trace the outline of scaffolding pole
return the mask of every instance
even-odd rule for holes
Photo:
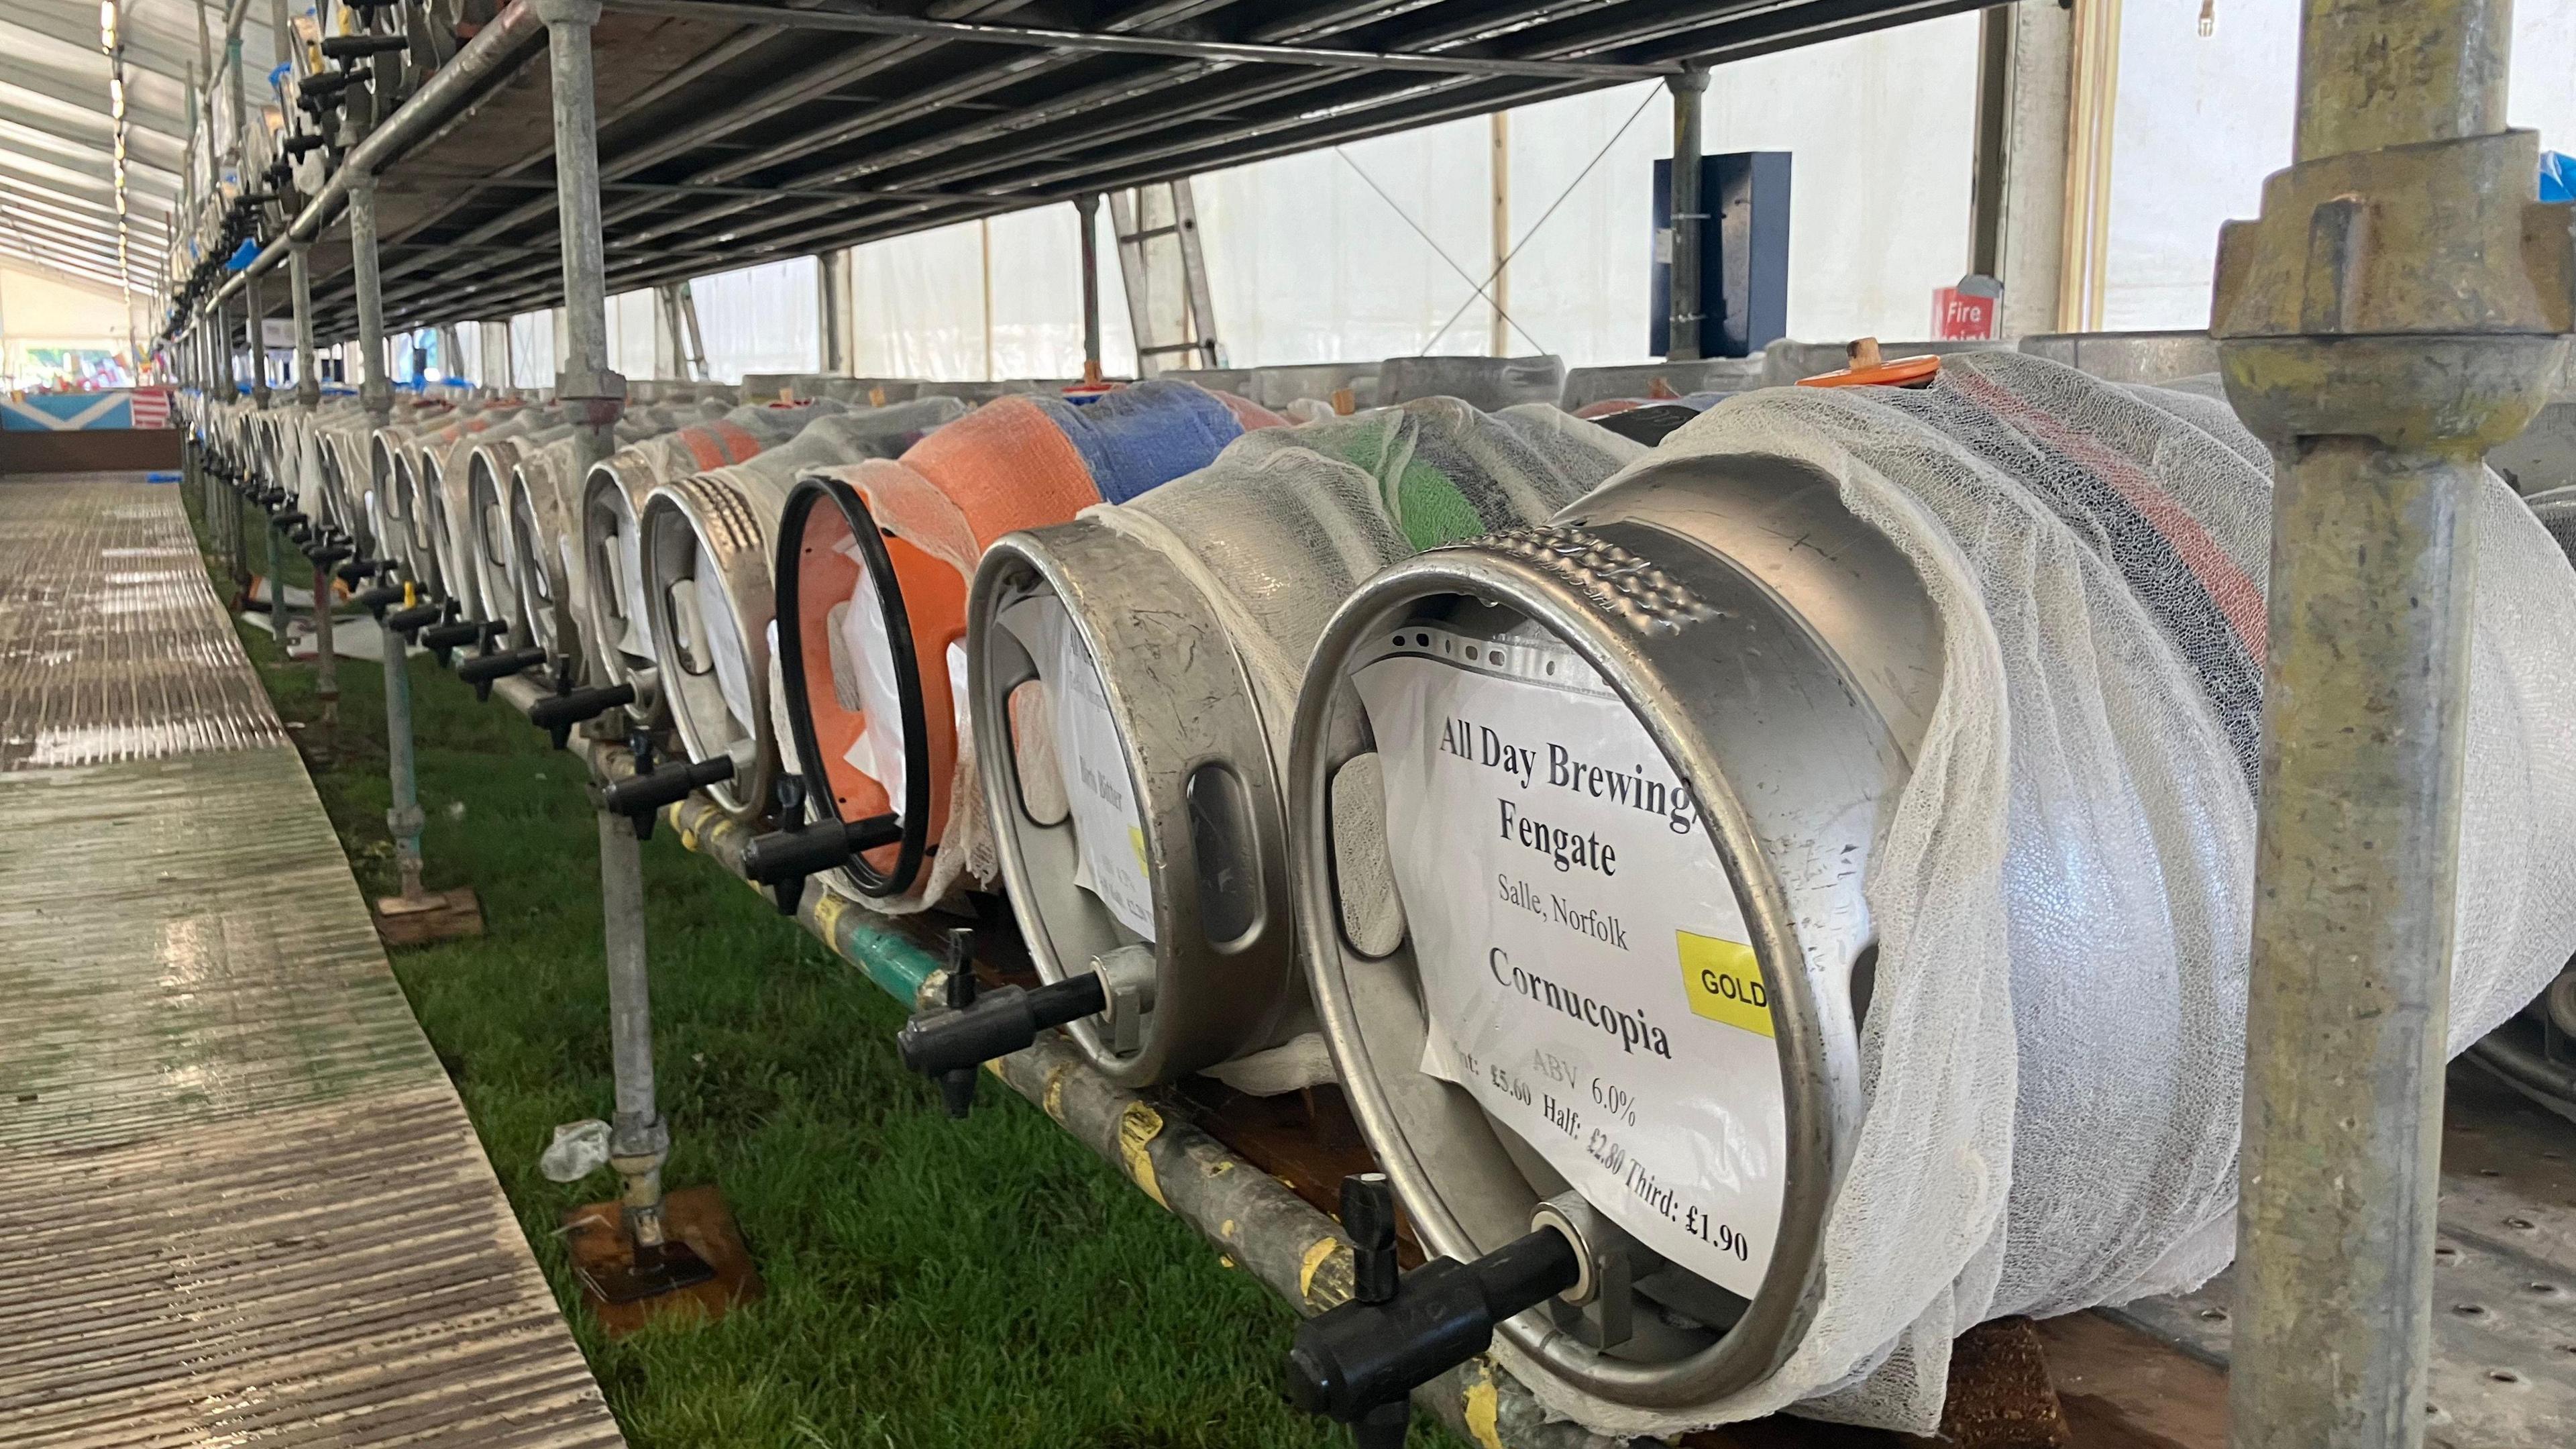
[[[1669,170],[1670,246],[1669,320],[1666,356],[1669,360],[1695,360],[1702,356],[1700,343],[1702,324],[1701,228],[1704,218],[1700,186],[1703,100],[1710,80],[1706,69],[1692,68],[1666,79],[1673,103],[1673,152]]]
[[[2226,226],[2219,247],[2214,316],[2231,401],[2276,457],[2261,799],[2253,915],[2231,1414],[2234,1449],[2410,1449],[2423,1441],[2470,619],[2482,453],[2520,431],[2542,403],[2565,350],[2572,281],[2568,209],[2536,202],[2537,138],[2504,127],[2511,0],[2305,0],[2294,164],[2267,180],[2260,219]]]

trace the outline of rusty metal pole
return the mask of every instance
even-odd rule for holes
[[[1083,380],[1086,385],[1101,386],[1105,380],[1102,357],[1100,274],[1096,239],[1096,225],[1100,196],[1095,192],[1086,192],[1074,198],[1078,219],[1084,359]]]
[[[2295,163],[2267,180],[2261,218],[2222,231],[2212,317],[2232,402],[2277,460],[2264,737],[2248,1023],[2231,1438],[2234,1449],[2412,1449],[2423,1438],[2445,1038],[2452,950],[2476,499],[2485,449],[2518,433],[2541,404],[2564,353],[2575,267],[2567,208],[2536,202],[2537,138],[2504,127],[2511,0],[2305,0]]]

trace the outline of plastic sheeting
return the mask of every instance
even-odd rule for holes
[[[620,449],[584,478],[563,480],[570,513],[566,567],[572,607],[564,617],[582,630],[591,665],[603,680],[626,682],[629,659],[650,665],[652,643],[646,625],[643,570],[636,516],[650,490],[661,481],[743,462],[791,436],[818,412],[813,405],[786,407],[745,404],[711,421]],[[620,518],[614,541],[599,534],[588,500],[597,493]],[[611,577],[597,580],[590,575],[605,565]]]
[[[1488,350],[1494,314],[1474,291],[1493,269],[1493,128],[1479,117],[1193,177],[1219,335],[1234,367]],[[1956,282],[1967,253],[1978,22],[1962,15],[1719,66],[1706,99],[1706,150],[1789,149],[1796,157],[1789,323],[1801,336],[1918,335],[1927,327],[1934,288]],[[1643,360],[1649,323],[1651,162],[1670,151],[1670,103],[1651,81],[1523,107],[1508,113],[1510,280],[1508,351],[1561,354],[1573,367]],[[903,377],[990,378],[1078,374],[1081,355],[1077,224],[1069,204],[867,244],[854,249],[855,372]],[[1105,206],[1100,229],[1104,354],[1112,371],[1134,367],[1133,342]]]
[[[691,289],[709,369],[715,381],[739,383],[746,372],[797,372],[818,370],[822,364],[820,281],[817,259],[804,256],[693,279]]]
[[[2122,12],[2111,173],[2113,187],[2103,329],[2206,328],[2219,224],[2259,214],[2263,179],[2292,160],[2301,6],[2224,2],[2217,5],[2213,33],[2199,35],[2194,6],[2133,4]],[[2564,0],[2525,0],[2514,8],[2507,123],[2538,130],[2545,148],[2576,149],[2576,5]]]
[[[2209,397],[2107,385],[2034,357],[1987,352],[1948,359],[1933,389],[1777,389],[1731,398],[1670,438],[1659,454],[1767,454],[1801,460],[1838,478],[1854,514],[1892,539],[1919,572],[1943,623],[1943,690],[1867,885],[1881,948],[1861,1052],[1870,1095],[1824,1227],[1821,1299],[1811,1328],[1771,1376],[1723,1405],[1725,1420],[1782,1409],[1924,1433],[1938,1422],[1952,1337],[1995,1315],[2048,1315],[2196,1287],[2232,1257],[2269,533],[2269,455]],[[2493,476],[2481,501],[2451,1051],[2475,1041],[2546,985],[2576,946],[2576,707],[2576,572],[2525,507]],[[1680,1426],[1640,1412],[1599,1428],[1633,1434]]]
[[[853,304],[859,321],[853,370],[858,374],[957,380],[1080,376],[1083,359],[1078,218],[1068,203],[946,227],[853,248]],[[1134,345],[1107,207],[1102,207],[1097,229],[1104,359],[1112,372],[1133,368]]]
[[[1956,15],[1716,67],[1704,105],[1705,151],[1790,150],[1794,159],[1789,324],[1797,336],[1920,335],[1929,321],[1933,288],[1955,283],[1967,259],[1978,21]],[[1491,272],[1492,127],[1482,116],[1342,147],[1395,200],[1393,207],[1332,150],[1275,159],[1194,178],[1220,333],[1236,366],[1489,349],[1492,312],[1470,289]],[[1508,351],[1558,353],[1572,367],[1640,361],[1647,356],[1651,163],[1670,152],[1670,104],[1651,82],[1551,101],[1509,111],[1511,261]],[[1454,269],[1412,228],[1418,224],[1457,265]]]
[[[514,315],[508,322],[510,385],[520,389],[550,389],[555,385],[557,373],[558,308]]]
[[[649,493],[637,525],[646,580],[647,623],[665,697],[692,760],[731,752],[740,767],[732,779],[707,786],[711,798],[740,816],[768,808],[778,752],[776,683],[771,652],[777,524],[797,479],[808,472],[868,458],[888,458],[966,410],[955,400],[936,397],[874,409],[850,409],[826,399],[802,409],[810,419],[795,436],[747,462],[662,483]],[[694,682],[711,672],[716,682],[713,701]]]
[[[649,288],[610,296],[606,304],[609,367],[631,380],[646,379],[680,375],[678,369],[662,364],[656,296]]]

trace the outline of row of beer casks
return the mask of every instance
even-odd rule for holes
[[[410,404],[381,429],[346,405],[249,425],[243,445],[422,587],[598,681],[632,685],[629,723],[731,768],[707,793],[768,840],[843,827],[851,848],[790,885],[897,914],[1004,892],[1042,980],[1095,986],[1067,1039],[1106,1078],[1140,1089],[1203,1073],[1254,1094],[1339,1082],[1427,1251],[1474,1259],[1584,1204],[1626,1246],[1618,1312],[1560,1302],[1511,1317],[1496,1348],[1553,1410],[1607,1432],[1666,1432],[1737,1415],[1849,1347],[1857,1284],[1827,1235],[1865,1126],[1864,1045],[1881,947],[1871,874],[1939,719],[1954,601],[1836,470],[1872,418],[2002,430],[2069,510],[2119,507],[2186,534],[2200,493],[2160,513],[2137,502],[2140,478],[2188,461],[2251,498],[2264,477],[2211,385],[2142,402],[2129,385],[2200,371],[2201,353],[2094,347],[2092,356],[1963,360],[1956,389],[1858,402],[1772,401],[1691,424],[1725,387],[1637,386],[1582,410],[1422,396],[1387,407],[1269,405],[1228,389],[1166,379],[1077,396],[1031,390],[973,404],[926,387],[794,385],[753,403],[676,389],[629,406],[614,453],[582,474],[564,409],[505,397]],[[2014,1292],[2069,1304],[2122,1287],[2019,1259]],[[2174,555],[2206,573],[2260,542],[2211,524]],[[2051,1069],[2128,1061],[2070,1028]],[[2234,618],[2229,587],[2203,579],[2201,622]],[[2131,1222],[2107,1255],[2177,1247]],[[2166,701],[2180,718],[2244,709],[2245,699]]]

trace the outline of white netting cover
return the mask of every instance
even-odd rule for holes
[[[2529,495],[2525,501],[2552,536],[2570,556],[2576,556],[2576,485],[2547,490]]]
[[[1545,405],[1522,405],[1488,415],[1454,398],[1431,398],[1294,427],[1252,431],[1228,446],[1211,466],[1122,505],[1100,505],[1082,513],[1164,554],[1205,593],[1253,670],[1259,711],[1283,765],[1295,700],[1306,658],[1334,610],[1374,573],[1427,547],[1547,517],[1645,453],[1641,446]]]
[[[2232,1258],[2269,534],[2270,463],[2264,449],[2209,395],[2111,386],[2054,363],[1999,351],[1949,357],[1931,389],[1776,389],[1736,396],[1671,436],[1657,455],[1764,454],[1799,459],[1839,479],[1846,504],[1900,547],[1920,574],[1943,623],[1942,693],[1867,883],[1881,948],[1862,1052],[1866,1113],[1846,1149],[1823,1237],[1825,1289],[1811,1328],[1772,1375],[1714,1408],[1677,1416],[1553,1402],[1605,1432],[1652,1433],[1779,1410],[1921,1433],[1937,1425],[1953,1336],[1996,1315],[2047,1315],[2195,1288]],[[2543,989],[2576,945],[2576,572],[2529,511],[2492,473],[2482,503],[2450,1051],[2459,1052]]]

